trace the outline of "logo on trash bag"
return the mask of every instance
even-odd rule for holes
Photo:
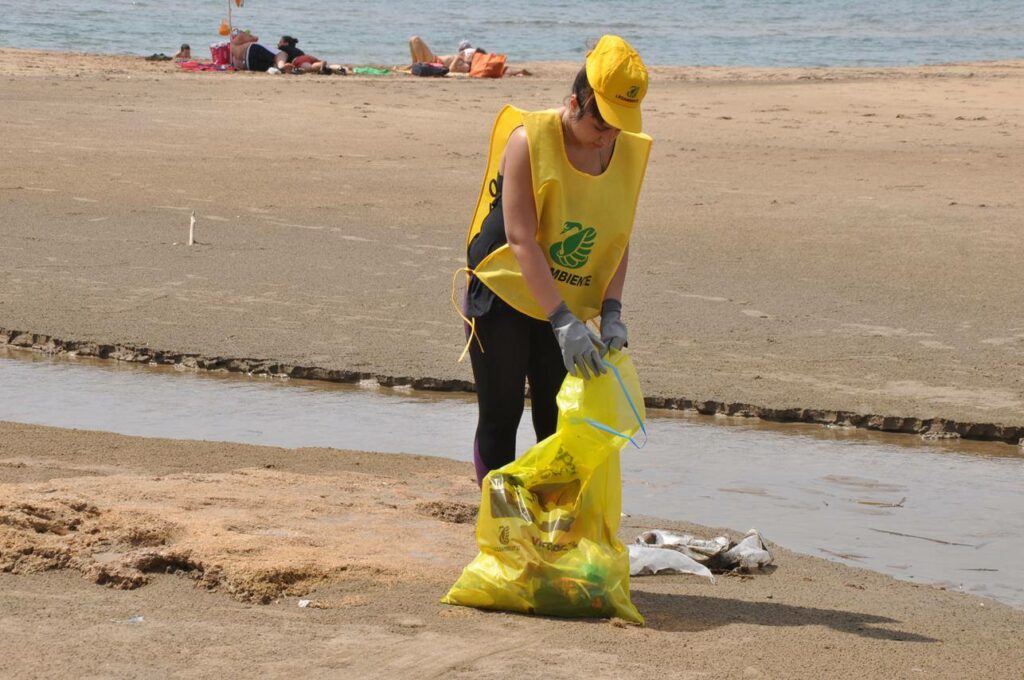
[[[549,250],[551,257],[557,264],[572,269],[578,269],[586,264],[596,241],[597,231],[592,227],[585,227],[579,222],[566,221],[563,226],[561,234],[567,234],[570,230],[574,232],[561,241],[552,245]]]
[[[557,453],[548,467],[540,471],[539,475],[542,479],[547,480],[553,478],[568,478],[577,475],[577,469],[572,454],[560,445]]]
[[[503,545],[508,545],[510,538],[510,528],[506,525],[502,525],[499,531],[499,542]]]
[[[534,546],[550,552],[562,552],[577,548],[579,544],[576,542],[572,542],[561,544],[549,541],[543,541],[535,537],[532,537],[532,542]]]

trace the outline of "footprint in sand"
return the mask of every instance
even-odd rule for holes
[[[953,350],[956,348],[946,344],[939,341],[931,340],[923,340],[918,343],[925,347],[930,349]]]
[[[874,325],[855,323],[844,323],[840,325],[847,329],[872,336],[885,337],[925,337],[933,335],[931,332],[914,332],[904,328],[896,328],[878,325]]]
[[[730,298],[718,296],[713,296],[691,293],[686,293],[672,290],[671,292],[681,297],[712,302],[731,302],[737,305],[744,305],[749,304],[749,301],[736,301]],[[773,318],[768,314],[759,310],[749,308],[740,310],[743,315],[754,318],[769,319]]]
[[[1000,337],[983,339],[981,342],[984,344],[1000,346],[1012,344],[1024,341],[1024,334],[1017,334],[1019,335],[1008,337]]]

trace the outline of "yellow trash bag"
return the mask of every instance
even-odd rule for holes
[[[448,604],[566,617],[616,617],[642,624],[643,618],[629,599],[629,554],[617,538],[621,512],[620,451],[629,440],[641,447],[632,437],[644,428],[645,413],[637,374],[627,354],[613,350],[604,360],[609,372],[587,381],[568,375],[557,396],[559,415],[556,432],[527,451],[521,458],[487,475],[483,481],[476,535],[480,551],[442,601]]]

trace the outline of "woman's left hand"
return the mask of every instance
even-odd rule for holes
[[[621,301],[609,298],[603,301],[601,312],[601,340],[607,349],[620,350],[629,343],[626,326],[621,319]]]

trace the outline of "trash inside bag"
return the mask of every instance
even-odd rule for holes
[[[704,565],[681,552],[673,550],[631,543],[628,547],[630,566],[630,575],[634,576],[643,575],[655,575],[660,573],[679,574],[691,574],[707,578],[714,582],[714,578],[711,571]]]
[[[480,551],[442,601],[450,604],[564,617],[616,617],[643,624],[643,618],[629,599],[629,552],[617,539],[621,510],[620,450],[643,431],[644,407],[637,374],[626,352],[611,351],[605,360],[609,372],[587,381],[568,375],[557,397],[559,416],[556,432],[527,451],[521,458],[487,475],[483,481],[476,535]]]

